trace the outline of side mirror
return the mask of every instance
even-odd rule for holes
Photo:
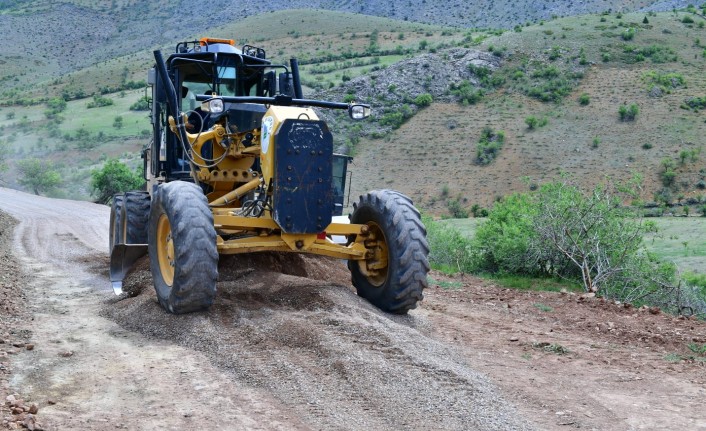
[[[264,89],[269,97],[274,97],[277,89],[276,75],[275,71],[271,71],[264,74]]]
[[[295,94],[294,89],[294,84],[293,75],[289,72],[279,74],[279,94],[294,97]]]
[[[349,117],[354,120],[362,120],[369,117],[371,114],[371,108],[369,105],[361,104],[353,104],[348,107]]]

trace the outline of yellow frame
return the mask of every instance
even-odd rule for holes
[[[213,209],[214,217],[214,226],[218,232],[232,234],[250,232],[251,236],[226,240],[220,234],[217,239],[217,247],[220,254],[235,254],[266,251],[298,252],[322,255],[340,259],[359,260],[364,260],[369,252],[364,243],[369,231],[368,225],[353,224],[331,223],[325,230],[327,237],[321,238],[316,234],[290,234],[284,233],[273,219],[265,217],[255,218],[232,215],[233,209]],[[327,236],[332,235],[356,235],[356,240],[350,244],[344,245],[335,243]]]

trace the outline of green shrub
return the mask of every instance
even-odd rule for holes
[[[634,27],[630,27],[626,29],[621,33],[622,40],[629,41],[633,39],[636,33],[636,28]]]
[[[109,106],[114,104],[113,100],[109,98],[96,95],[93,96],[93,101],[88,103],[87,106],[88,109],[100,107]]]
[[[673,169],[669,168],[662,172],[661,176],[662,182],[665,187],[669,187],[673,185],[675,181],[677,174]]]
[[[690,108],[696,111],[703,110],[701,109],[706,109],[706,96],[702,97],[692,97],[686,100],[686,105]]]
[[[150,108],[150,101],[151,99],[146,96],[143,96],[136,102],[129,107],[130,110],[135,111],[148,111]]]
[[[447,208],[452,218],[468,218],[469,213],[461,204],[458,199],[450,199],[447,203]]]
[[[553,61],[561,57],[561,48],[557,46],[553,46],[555,47],[552,47],[548,55],[548,60]]]
[[[618,112],[619,113],[619,117],[621,121],[634,121],[639,112],[639,108],[637,104],[632,103],[628,106],[625,105],[621,105]]]
[[[413,102],[416,106],[421,107],[426,107],[430,105],[432,103],[433,99],[432,95],[428,93],[424,93],[426,94],[421,94],[416,97]]]
[[[587,93],[583,93],[579,96],[578,100],[579,104],[583,106],[590,104],[590,97]]]
[[[538,121],[536,117],[532,116],[525,118],[525,122],[530,130],[532,130],[536,128],[538,123]]]
[[[387,112],[380,118],[379,123],[385,126],[390,126],[394,129],[400,128],[402,124],[412,117],[413,113],[412,109],[407,105],[402,105],[398,111]]]
[[[483,217],[487,217],[489,213],[489,211],[485,208],[479,207],[481,206],[477,204],[473,204],[471,208],[471,213],[474,217],[478,218]]]
[[[477,162],[481,165],[489,165],[497,156],[504,143],[504,132],[500,131],[496,132],[490,127],[485,127],[481,133],[481,137],[477,145]]]
[[[455,229],[443,223],[434,221],[429,216],[423,216],[423,222],[427,231],[427,239],[429,246],[429,262],[434,269],[450,272],[469,272],[472,267],[471,260],[473,253],[471,245],[471,240],[465,237]]]
[[[656,71],[650,71],[643,74],[642,78],[649,84],[657,85],[663,92],[670,93],[672,89],[686,87],[686,80],[680,73],[663,73]]]
[[[91,184],[92,190],[97,202],[107,204],[112,198],[114,194],[120,193],[132,190],[138,190],[143,188],[144,182],[142,175],[132,171],[123,163],[116,159],[110,159],[99,169],[95,169],[91,171]]]
[[[475,88],[469,81],[465,80],[458,84],[451,84],[450,90],[451,94],[455,95],[458,99],[459,103],[466,105],[471,105],[476,103],[480,101],[484,96],[484,92],[480,89]]]
[[[487,220],[478,227],[471,249],[473,253],[471,261],[473,272],[485,272],[537,276],[557,276],[582,283],[586,291],[594,291],[611,299],[637,303],[650,301],[674,306],[680,299],[674,295],[675,267],[671,264],[662,264],[642,248],[642,235],[654,226],[632,218],[620,204],[620,199],[601,186],[587,193],[565,182],[556,182],[541,186],[536,192],[511,195],[496,203]]]

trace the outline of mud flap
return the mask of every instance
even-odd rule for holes
[[[148,248],[147,244],[115,244],[111,252],[110,261],[110,281],[115,294],[119,295],[123,292],[122,287],[125,276],[136,261],[141,257],[147,254]]]

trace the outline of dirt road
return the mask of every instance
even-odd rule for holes
[[[706,346],[705,323],[573,294],[521,292],[499,288],[488,282],[467,276],[447,277],[437,273],[421,307],[404,317],[385,315],[356,296],[350,286],[348,272],[340,262],[297,255],[262,254],[249,257],[221,257],[217,301],[209,312],[180,316],[168,315],[157,306],[146,259],[140,262],[124,283],[137,296],[114,298],[107,279],[107,208],[87,203],[51,200],[0,189],[0,208],[21,221],[15,230],[14,253],[28,275],[13,280],[0,253],[4,277],[23,290],[29,308],[24,315],[18,310],[11,337],[7,364],[12,371],[8,389],[40,404],[39,419],[45,429],[372,429],[477,430],[539,429],[654,430],[661,429],[706,429],[703,401],[706,395],[706,354],[695,353],[690,347]],[[23,342],[34,344],[34,350],[25,350]]]
[[[39,404],[38,419],[44,429],[339,429],[534,429],[484,376],[474,371],[456,348],[436,339],[434,325],[424,312],[398,317],[383,314],[355,295],[348,284],[348,273],[340,262],[292,255],[260,255],[253,258],[223,258],[220,263],[219,296],[211,311],[183,316],[168,315],[157,306],[144,260],[125,282],[134,290],[144,289],[134,298],[114,298],[107,280],[108,208],[88,203],[48,199],[0,188],[0,209],[20,221],[15,229],[14,254],[27,275],[19,287],[27,294],[28,314],[12,331],[25,335],[33,350],[18,348],[10,354],[10,391]]]

